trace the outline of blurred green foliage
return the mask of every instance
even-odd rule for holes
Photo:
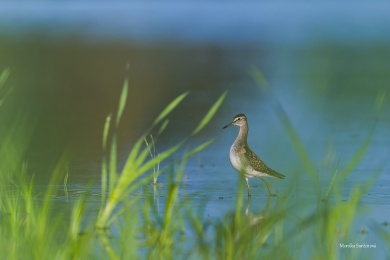
[[[294,202],[291,193],[299,181],[300,175],[290,176],[289,188],[280,194],[273,204],[269,198],[263,212],[253,213],[248,210],[252,202],[245,198],[245,185],[242,178],[239,183],[235,210],[216,220],[209,222],[202,212],[195,212],[188,201],[179,201],[178,194],[187,159],[210,145],[212,140],[190,149],[176,162],[176,169],[171,164],[165,168],[159,169],[159,174],[169,175],[165,206],[161,212],[153,197],[147,192],[141,197],[128,196],[139,187],[151,182],[154,177],[153,170],[158,163],[169,158],[185,144],[187,139],[181,141],[156,156],[150,156],[150,145],[155,146],[155,142],[145,146],[144,141],[149,132],[145,132],[132,147],[122,172],[118,172],[116,136],[127,97],[127,79],[124,84],[114,124],[108,115],[103,132],[103,149],[107,152],[104,157],[102,167],[100,211],[88,216],[89,189],[71,205],[71,212],[69,216],[54,211],[52,205],[57,201],[52,197],[60,187],[67,191],[67,153],[63,154],[52,173],[52,179],[44,194],[34,195],[34,181],[27,178],[27,163],[23,163],[23,154],[30,135],[25,129],[29,118],[21,117],[6,132],[2,127],[0,158],[1,169],[0,174],[0,257],[10,259],[123,259],[137,258],[160,259],[184,258],[221,259],[349,259],[362,251],[342,250],[338,244],[351,241],[364,241],[364,237],[354,232],[353,227],[361,197],[371,186],[375,180],[376,174],[366,183],[355,186],[351,195],[346,201],[339,194],[340,175],[345,177],[351,173],[367,151],[371,138],[367,139],[344,169],[335,168],[334,179],[327,188],[326,196],[320,192],[314,195],[312,204]],[[280,117],[309,174],[315,174],[307,152],[286,113],[281,110]],[[173,100],[154,122],[151,128],[161,124],[160,129],[166,126],[166,117],[185,99],[186,93]],[[196,134],[210,121],[225,97],[225,92],[210,109],[192,133]],[[389,241],[389,233],[378,225],[373,228],[385,241]],[[311,178],[314,185],[321,185]],[[1,88],[6,80],[1,80]]]

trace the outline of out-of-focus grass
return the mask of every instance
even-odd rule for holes
[[[106,170],[106,158],[103,162],[102,191],[106,191],[108,186],[108,196],[107,201],[103,203],[97,220],[96,226],[100,228],[106,228],[116,219],[112,215],[119,205],[124,200],[128,200],[127,196],[146,181],[149,181],[150,175],[145,178],[141,181],[137,181],[153,168],[153,177],[156,183],[158,173],[155,171],[159,167],[160,163],[170,157],[182,147],[186,140],[179,141],[176,145],[158,154],[158,156],[152,156],[149,161],[146,160],[149,153],[151,155],[151,149],[147,142],[146,148],[142,146],[146,139],[147,133],[140,137],[130,152],[122,172],[118,176],[117,169],[117,153],[116,149],[117,143],[116,137],[120,121],[125,105],[127,98],[128,80],[126,79],[124,83],[116,118],[111,144],[109,166]],[[201,131],[212,118],[222,103],[225,98],[226,94],[225,92],[214,104],[195,129],[191,135],[194,135]],[[153,123],[151,128],[164,121],[169,114],[179,105],[188,94],[188,92],[186,92],[176,98],[164,109]],[[207,147],[212,142],[206,142],[184,155],[182,159],[186,159],[191,156]],[[109,116],[104,127],[103,142],[103,148],[106,147],[107,136],[109,129]],[[161,128],[166,128],[166,123],[163,123],[159,131],[161,133]],[[155,145],[153,140],[152,146]]]
[[[170,168],[160,170],[157,166],[176,152],[186,143],[186,138],[157,156],[147,157],[151,153],[150,145],[142,146],[144,140],[150,130],[161,123],[158,134],[162,134],[168,123],[167,117],[184,99],[189,93],[184,93],[171,102],[160,114],[145,134],[138,139],[130,153],[122,171],[118,174],[117,163],[117,133],[127,99],[128,83],[126,79],[122,90],[113,128],[111,131],[111,115],[108,116],[103,128],[103,148],[106,152],[102,162],[102,197],[100,211],[95,217],[90,217],[89,223],[82,223],[85,219],[87,194],[74,203],[70,216],[57,215],[52,209],[53,198],[59,183],[63,182],[63,190],[68,197],[67,182],[67,157],[65,152],[52,174],[53,177],[45,193],[38,195],[41,202],[37,202],[33,193],[34,183],[26,180],[27,166],[21,162],[24,149],[16,149],[12,145],[16,135],[10,131],[4,134],[1,150],[4,154],[11,149],[15,149],[12,154],[1,158],[1,185],[8,187],[0,191],[1,199],[0,210],[2,227],[0,233],[1,255],[11,259],[39,258],[44,259],[81,258],[94,256],[103,257],[107,256],[111,259],[121,258],[125,255],[137,255],[139,248],[134,242],[132,247],[125,242],[131,240],[136,241],[139,233],[135,228],[140,223],[132,205],[136,199],[130,200],[128,195],[151,180],[154,175],[149,173],[152,168],[159,173],[167,172],[172,175],[167,203],[164,212],[162,225],[157,229],[150,230],[145,235],[153,248],[151,255],[159,255],[172,256],[173,247],[176,243],[173,235],[177,229],[177,222],[173,217],[176,208],[179,185],[184,168],[187,159],[210,145],[212,141],[208,141],[186,152],[180,161],[180,170],[175,172]],[[225,98],[225,92],[209,110],[190,136],[195,135],[203,129],[212,118]],[[120,235],[124,239],[119,248],[112,240],[110,236],[110,226],[114,223],[120,226],[126,223],[125,227],[121,229]],[[1,74],[1,88],[5,83],[5,78],[9,74],[7,70]],[[127,222],[129,211],[132,215],[131,224]],[[149,209],[151,205],[146,203],[144,208]],[[19,174],[19,178],[14,178],[13,174]],[[6,95],[2,95],[3,102]],[[154,139],[151,145],[155,146]],[[23,131],[17,133],[22,135]],[[82,230],[91,230],[86,232]]]
[[[13,88],[10,88],[7,90],[3,92],[3,88],[4,86],[6,81],[10,74],[10,70],[8,69],[4,69],[0,74],[0,90],[2,94],[0,96],[0,108],[6,98],[10,93],[12,89]]]
[[[323,188],[316,178],[313,164],[305,147],[286,112],[280,107],[278,114],[286,131],[314,185],[326,193],[313,194],[314,202],[310,205],[293,201],[291,194],[299,176],[291,176],[289,186],[280,197],[262,201],[264,208],[261,212],[250,212],[250,205],[261,202],[245,198],[245,183],[241,178],[238,184],[238,194],[236,198],[235,210],[218,219],[209,220],[202,210],[196,212],[189,201],[178,196],[187,159],[210,145],[212,140],[203,143],[194,148],[188,148],[179,160],[165,168],[158,168],[161,162],[168,159],[186,143],[186,138],[156,156],[154,148],[158,143],[158,137],[168,124],[167,115],[184,100],[188,93],[182,94],[168,105],[135,144],[129,154],[123,170],[119,171],[117,164],[117,134],[127,97],[128,80],[126,78],[114,121],[112,115],[108,116],[103,128],[102,146],[106,152],[102,161],[101,194],[100,211],[95,213],[88,212],[88,192],[72,203],[70,216],[56,213],[52,206],[55,201],[52,196],[58,188],[56,184],[63,183],[62,189],[67,195],[67,153],[62,157],[53,173],[53,177],[44,194],[34,195],[34,181],[27,178],[28,164],[22,161],[23,146],[19,146],[9,157],[1,157],[0,188],[0,257],[10,259],[130,259],[138,258],[159,259],[185,258],[204,259],[341,259],[353,257],[353,251],[340,248],[339,244],[357,241],[357,235],[353,230],[360,200],[376,179],[376,174],[368,182],[354,186],[351,195],[347,200],[340,196],[342,178],[350,175],[366,153],[371,141],[370,135],[343,169],[337,165],[329,186]],[[146,192],[141,196],[128,196],[147,183],[153,182],[161,174],[167,174],[167,188],[164,206],[160,209],[153,196]],[[225,98],[225,92],[210,109],[189,137],[198,133],[211,119]],[[380,226],[374,224],[372,229],[383,238],[384,244],[389,242],[389,234]],[[2,154],[11,147],[11,142],[16,135],[4,135],[6,141],[1,144]],[[151,129],[160,126],[157,135],[145,145],[145,141]],[[259,80],[266,85],[263,75]],[[379,96],[378,103],[384,103]],[[5,167],[10,162],[13,167]],[[11,155],[16,158],[8,161]]]

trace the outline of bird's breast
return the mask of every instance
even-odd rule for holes
[[[245,155],[245,149],[237,147],[238,146],[232,145],[231,149],[230,150],[230,161],[233,167],[234,168],[239,172],[243,171],[246,167],[246,159],[244,153]]]

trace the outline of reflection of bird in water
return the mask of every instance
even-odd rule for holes
[[[237,209],[230,214],[228,214],[216,229],[218,233],[218,237],[230,238],[235,245],[244,245],[248,243],[248,241],[256,241],[256,246],[260,247],[264,245],[272,230],[273,229],[269,228],[273,221],[273,219],[268,217],[268,213],[271,203],[272,197],[268,197],[267,203],[262,211],[258,213],[254,213],[250,211],[251,200],[249,196],[245,210],[245,214],[241,209]],[[246,247],[239,246],[234,249],[234,255],[238,258],[244,258],[249,252],[246,251]],[[216,239],[217,247],[224,248],[224,242]],[[222,252],[222,258],[224,257]]]
[[[273,170],[266,165],[249,147],[247,143],[248,131],[248,125],[246,116],[243,114],[239,114],[234,117],[232,122],[227,125],[223,127],[223,129],[228,127],[232,125],[236,125],[240,127],[239,133],[230,150],[230,160],[232,165],[238,172],[244,174],[248,188],[248,196],[251,196],[251,192],[249,183],[248,178],[254,177],[258,177],[265,183],[269,193],[269,196],[277,196],[271,192],[268,182],[261,177],[275,177],[281,179],[285,178],[285,176]]]
[[[258,224],[265,216],[268,212],[270,204],[271,198],[272,197],[268,197],[267,203],[265,208],[261,213],[255,214],[251,214],[249,211],[249,210],[251,203],[251,197],[248,198],[248,199],[245,213],[248,218],[249,222],[249,226],[253,226]]]

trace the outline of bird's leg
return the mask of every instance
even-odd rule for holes
[[[248,215],[251,202],[251,197],[248,197],[246,209],[245,213],[247,214],[245,215]]]
[[[248,188],[248,197],[252,196],[251,195],[251,191],[248,178],[245,178]]]
[[[269,193],[269,196],[274,197],[277,195],[275,194],[273,194],[270,189],[268,182],[262,178],[260,178],[266,185],[267,188]]]

